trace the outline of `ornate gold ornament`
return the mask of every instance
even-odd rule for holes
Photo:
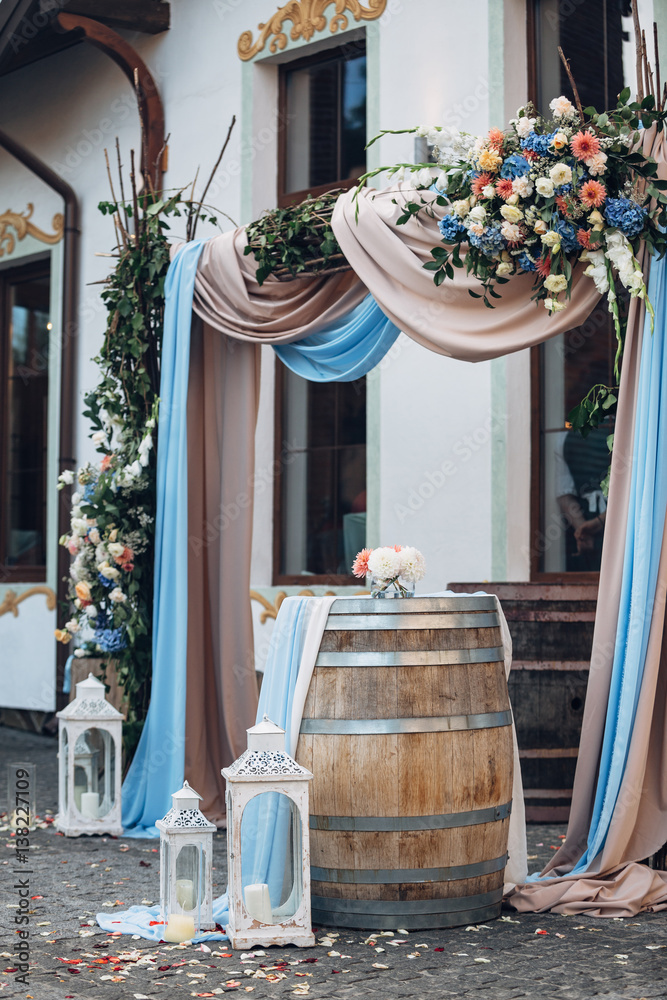
[[[32,236],[42,242],[50,245],[54,245],[62,240],[64,233],[64,217],[62,213],[56,213],[52,221],[53,233],[47,233],[40,229],[30,221],[34,211],[34,204],[29,202],[25,213],[15,212],[9,209],[0,214],[0,257],[14,252],[17,238],[20,242],[28,235]],[[15,231],[15,236],[11,229]]]
[[[57,601],[56,594],[53,589],[45,585],[38,585],[28,589],[19,595],[14,590],[8,590],[5,594],[3,601],[0,604],[0,616],[10,613],[17,618],[19,614],[19,605],[29,597],[41,594],[45,595],[46,599],[47,610],[51,611],[55,610]]]
[[[276,619],[281,606],[287,595],[285,591],[279,591],[273,604],[266,598],[255,590],[250,590],[250,599],[258,602],[266,609],[260,613],[260,624],[265,624],[268,619]],[[295,596],[315,596],[314,592],[309,589],[303,589]],[[370,594],[368,590],[362,590],[357,592],[353,596],[362,596]],[[325,592],[324,596],[335,596],[335,592],[330,590]]]
[[[286,48],[287,42],[287,35],[283,29],[285,20],[292,23],[290,37],[294,42],[301,38],[305,41],[310,40],[315,33],[327,30],[327,18],[324,12],[327,7],[334,5],[335,9],[328,23],[329,31],[333,34],[348,27],[349,20],[346,13],[350,13],[356,21],[369,21],[377,19],[384,13],[387,0],[368,0],[366,6],[357,0],[291,0],[285,4],[266,22],[258,25],[259,37],[253,42],[253,34],[250,30],[243,32],[239,39],[237,48],[239,57],[244,61],[248,61],[264,49],[268,38],[272,36],[269,46],[271,53],[275,53]]]

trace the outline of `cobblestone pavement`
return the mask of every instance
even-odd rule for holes
[[[100,930],[94,919],[98,910],[117,912],[134,903],[158,901],[158,859],[155,841],[102,837],[66,839],[50,828],[36,830],[31,836],[30,969],[27,986],[16,982],[12,950],[16,940],[14,918],[17,901],[13,838],[6,827],[0,834],[1,899],[0,904],[0,995],[43,1000],[141,1000],[216,997],[229,991],[255,998],[305,996],[318,1000],[458,998],[565,1000],[667,998],[667,914],[645,914],[625,920],[517,914],[509,909],[486,926],[371,937],[361,931],[333,931],[328,943],[311,949],[275,948],[243,958],[230,952],[225,942],[209,942],[210,951],[193,946],[158,945],[128,936],[115,938]],[[37,764],[40,814],[56,808],[55,740],[0,727],[0,763],[11,761],[30,760]],[[539,870],[565,834],[562,826],[529,826],[530,870]],[[218,834],[214,850],[216,894],[223,891],[226,881],[223,834]],[[0,786],[0,811],[6,809],[6,789]]]

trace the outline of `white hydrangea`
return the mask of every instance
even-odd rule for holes
[[[391,547],[378,547],[372,551],[368,561],[369,572],[377,579],[385,581],[393,579],[399,575],[401,571],[401,554],[397,552]]]
[[[400,558],[400,575],[406,580],[410,582],[416,582],[422,579],[425,573],[425,561],[424,557],[420,551],[413,547],[408,546],[403,548],[399,554]]]

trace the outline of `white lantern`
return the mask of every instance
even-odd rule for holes
[[[226,780],[229,919],[226,930],[232,949],[246,949],[258,945],[294,945],[308,948],[315,944],[311,923],[309,831],[309,783],[314,776],[285,752],[285,732],[264,716],[263,722],[248,730],[248,749],[228,768],[221,770]],[[267,854],[270,849],[273,864],[268,869]]]
[[[215,923],[212,917],[212,841],[216,826],[207,820],[199,808],[200,795],[185,781],[182,789],[172,794],[172,807],[164,818],[155,823],[160,832],[160,902],[162,918],[166,925],[163,937],[166,941],[179,942],[191,939],[197,931],[214,929]]]
[[[105,685],[91,674],[76,685],[76,698],[64,709],[57,714],[59,722],[59,813],[56,822],[58,830],[68,836],[105,833],[118,836],[123,832],[121,816],[122,729],[123,716],[105,699]]]

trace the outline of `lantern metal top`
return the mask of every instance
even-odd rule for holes
[[[123,715],[106,700],[104,684],[95,677],[90,672],[88,678],[76,684],[76,696],[73,701],[57,714],[57,718],[65,720],[102,720],[106,721],[123,720]]]
[[[262,722],[247,730],[248,740],[248,748],[230,767],[222,769],[223,776],[229,780],[272,780],[279,776],[290,776],[297,779],[310,780],[313,776],[311,772],[297,763],[285,750],[285,731],[264,715]]]
[[[185,831],[194,829],[216,831],[216,825],[209,822],[199,808],[199,802],[202,796],[193,789],[186,779],[182,788],[172,794],[172,807],[162,820],[158,820],[155,825],[160,831]]]

